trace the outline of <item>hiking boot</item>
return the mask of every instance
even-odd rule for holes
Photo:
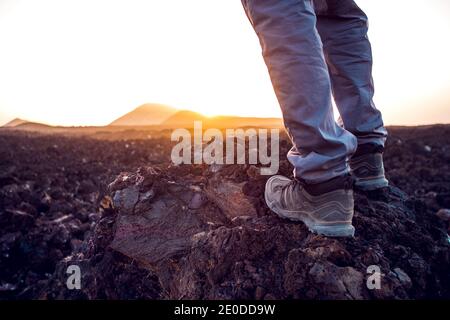
[[[351,172],[355,180],[355,187],[359,189],[368,191],[388,186],[388,181],[385,177],[385,174],[383,162],[382,148],[380,148],[371,152],[364,152],[364,146],[358,148],[358,151],[349,161]]]
[[[311,232],[332,237],[348,237],[353,236],[355,230],[352,224],[352,220],[354,209],[354,203],[351,177],[339,177],[322,184],[312,185],[308,185],[296,179],[292,180],[286,177],[279,175],[274,175],[267,181],[265,189],[265,200],[269,208],[280,217],[296,221],[300,221],[304,222]],[[306,190],[309,186],[309,192]]]

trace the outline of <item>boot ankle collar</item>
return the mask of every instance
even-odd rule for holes
[[[354,180],[352,176],[348,174],[341,176],[319,183],[314,184],[308,183],[304,180],[300,178],[294,178],[310,195],[316,196],[337,190],[342,189],[348,190],[353,188]]]

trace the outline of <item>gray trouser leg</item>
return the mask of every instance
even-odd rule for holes
[[[322,41],[326,60],[329,68],[334,98],[341,116],[340,121],[344,127],[358,138],[358,144],[371,143],[383,145],[386,139],[387,133],[383,125],[381,113],[375,106],[373,102],[374,88],[372,76],[372,56],[371,45],[367,37],[368,25],[367,15],[357,6],[353,0],[314,0],[315,9],[317,18],[317,28]]]
[[[316,183],[325,181],[348,172],[347,158],[356,150],[357,140],[353,134],[338,125],[334,120],[332,108],[331,83],[330,77],[323,52],[322,43],[316,27],[316,17],[313,5],[310,0],[242,0],[246,13],[258,36],[262,47],[263,56],[265,61],[279,102],[282,110],[284,123],[293,143],[293,147],[288,155],[288,159],[295,166],[294,175],[310,183]]]

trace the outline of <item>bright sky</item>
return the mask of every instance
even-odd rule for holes
[[[261,54],[258,41],[244,13],[239,0],[51,0],[0,0],[0,124],[17,117],[50,124],[73,125],[104,125],[143,103],[154,102],[169,104],[175,107],[192,109],[209,115],[228,114],[259,116],[281,116]],[[366,11],[370,20],[370,36],[374,51],[375,103],[383,111],[386,124],[450,123],[450,0],[358,0],[358,4]]]

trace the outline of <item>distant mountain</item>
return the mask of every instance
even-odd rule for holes
[[[108,125],[111,126],[141,126],[158,125],[164,122],[171,116],[177,112],[177,109],[171,107],[166,105],[149,103],[150,104],[145,104],[138,107],[132,111],[122,116]]]
[[[17,126],[25,123],[29,121],[27,121],[19,118],[16,118],[3,125],[3,127],[15,127]]]
[[[173,127],[171,128],[179,127],[192,128],[194,125],[194,121],[204,121],[208,118],[199,113],[187,110],[181,110],[176,113],[168,118],[168,119],[161,124],[162,126]]]
[[[258,128],[282,128],[283,124],[281,118],[265,118],[249,117],[227,116],[220,116],[208,117],[196,112],[188,110],[178,110],[169,106],[158,104],[144,104],[114,121],[104,128],[109,128],[112,130],[124,130],[120,127],[132,127],[151,126],[160,127],[160,129],[175,128],[194,128],[194,121],[202,121],[202,128],[217,128],[221,129],[228,128],[243,128],[247,127]],[[59,132],[69,131],[75,127],[53,126],[31,122],[17,118],[1,126],[6,130],[46,131]],[[85,127],[82,131],[89,131],[91,127]]]
[[[40,123],[21,120],[22,119],[15,119],[0,127],[0,130],[17,131],[45,132],[47,133],[51,132],[53,133],[66,131],[70,129],[70,127],[52,126]]]
[[[35,131],[45,131],[60,128],[62,129],[66,127],[56,127],[45,124],[34,122],[24,122],[14,127],[14,129],[22,130]]]

